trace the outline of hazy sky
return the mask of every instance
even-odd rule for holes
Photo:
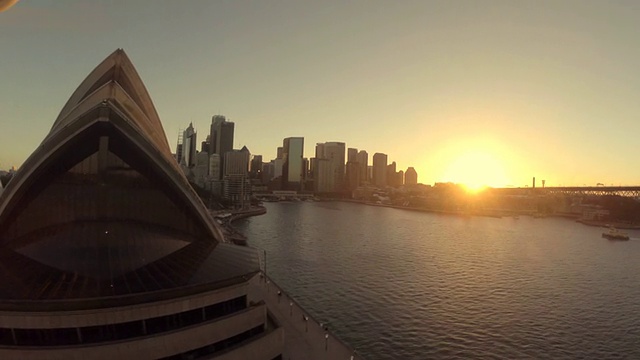
[[[144,80],[161,118],[171,146],[175,148],[178,131],[192,121],[199,131],[197,140],[204,140],[213,114],[222,113],[235,122],[235,147],[247,146],[251,152],[272,159],[285,136],[304,136],[305,156],[312,157],[316,142],[345,141],[349,147],[387,153],[401,170],[414,165],[422,183],[449,181],[521,186],[530,183],[532,176],[547,180],[547,185],[640,184],[640,1],[427,1],[360,1],[238,1],[22,0],[0,16],[0,170],[20,165],[43,139],[66,100],[89,72],[115,48],[124,48]]]

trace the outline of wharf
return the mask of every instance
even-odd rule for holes
[[[249,282],[248,295],[248,301],[255,301],[264,300],[270,313],[285,331],[285,349],[283,353],[283,360],[296,360],[300,359],[317,360],[364,360],[355,351],[336,337],[328,330],[322,326],[300,307],[296,302],[268,277],[263,273],[255,275]]]

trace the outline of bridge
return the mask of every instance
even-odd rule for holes
[[[490,190],[496,194],[505,195],[538,195],[555,194],[579,196],[592,196],[615,195],[627,197],[640,197],[640,186],[585,186],[581,187],[577,186],[572,186],[568,187],[534,187],[512,188],[493,188]]]

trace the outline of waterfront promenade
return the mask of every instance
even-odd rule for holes
[[[271,314],[285,330],[285,350],[283,354],[283,360],[297,360],[301,359],[316,360],[362,360],[363,358],[352,349],[336,337],[327,329],[308,314],[287,294],[276,284],[261,272],[249,281],[248,301],[257,301],[261,299],[265,301]]]

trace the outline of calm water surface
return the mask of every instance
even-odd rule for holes
[[[585,226],[565,219],[501,218],[465,218],[338,202],[266,203],[268,214],[239,221],[236,226],[249,237],[250,245],[268,252],[268,274],[319,321],[326,322],[335,333],[370,360],[403,359],[451,359],[458,358],[519,359],[537,358],[552,359],[640,359],[640,231],[630,231],[631,242],[610,242],[600,237],[604,229]]]

